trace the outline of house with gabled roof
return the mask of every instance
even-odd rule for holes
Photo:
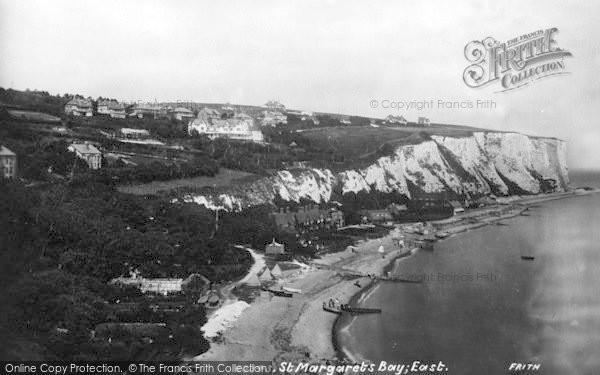
[[[107,115],[113,118],[126,118],[125,106],[117,101],[113,100],[102,100],[98,102],[97,109],[97,114]]]
[[[92,117],[93,113],[92,109],[93,109],[91,101],[87,99],[79,98],[72,98],[65,106],[65,112],[67,115],[78,116]]]
[[[221,138],[225,138],[248,141],[258,142],[262,142],[264,139],[262,132],[259,130],[255,129],[254,123],[252,119],[237,119],[239,118],[223,119],[209,120],[200,118],[196,118],[188,123],[188,135],[207,135],[210,139]]]
[[[178,107],[171,111],[171,116],[175,119],[179,121],[188,121],[194,119],[194,113],[190,110],[186,108],[182,107]]]
[[[261,119],[261,125],[264,126],[269,126],[274,127],[279,124],[287,124],[287,116],[281,112],[277,111],[267,110],[269,111],[263,111]]]
[[[207,121],[218,120],[222,118],[222,114],[217,110],[212,108],[207,108],[205,107],[199,111],[197,116],[196,117],[197,119],[201,119]]]
[[[425,117],[418,117],[418,125],[421,126],[427,127],[431,126],[431,122],[430,122],[429,118]]]
[[[143,117],[163,118],[167,117],[167,108],[157,103],[136,103],[131,109],[130,117],[145,118]]]
[[[280,255],[285,253],[285,247],[283,244],[277,243],[274,238],[271,243],[267,244],[265,248],[265,254],[268,255]]]
[[[0,145],[0,176],[6,178],[12,178],[16,177],[17,169],[17,155],[5,146]]]
[[[274,100],[270,100],[263,106],[266,108],[273,111],[281,111],[285,112],[286,111],[286,107],[281,103],[278,101]]]
[[[68,148],[69,151],[74,152],[77,157],[83,160],[87,163],[89,168],[95,170],[101,168],[102,153],[93,145],[88,142],[82,143],[75,143],[71,144]]]
[[[388,115],[385,119],[386,122],[390,124],[405,125],[407,125],[408,122],[402,115],[398,116]]]

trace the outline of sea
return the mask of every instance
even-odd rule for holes
[[[528,211],[528,215],[500,221],[502,225],[491,225],[452,236],[435,244],[434,251],[419,250],[412,256],[399,260],[392,272],[398,276],[422,281],[422,283],[380,283],[360,299],[361,306],[383,308],[382,314],[345,317],[337,325],[336,340],[344,351],[356,360],[405,364],[443,362],[447,367],[446,374],[510,374],[512,363],[539,364],[539,370],[519,373],[558,374],[600,374],[600,193],[538,203]],[[600,172],[571,172],[571,186],[600,186]],[[535,260],[522,260],[522,256],[534,256]]]

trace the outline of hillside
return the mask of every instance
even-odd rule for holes
[[[569,181],[566,163],[566,142],[554,139],[535,138],[516,133],[476,132],[461,136],[457,134],[447,135],[429,135],[430,139],[414,144],[402,144],[393,146],[389,155],[381,156],[368,165],[337,171],[326,168],[298,168],[280,171],[272,176],[237,186],[200,193],[185,194],[177,198],[187,202],[195,202],[210,208],[218,207],[230,210],[242,209],[256,205],[274,202],[279,199],[296,202],[305,199],[320,203],[343,198],[346,194],[371,193],[395,193],[410,199],[417,193],[445,193],[454,198],[477,197],[491,195],[504,196],[516,194],[534,194],[567,189]]]
[[[410,123],[409,126],[377,125],[377,127],[371,126],[345,126],[305,129],[296,130],[297,143],[301,145],[307,143],[315,148],[327,151],[340,156],[347,162],[342,165],[331,165],[330,168],[337,170],[369,164],[381,156],[391,155],[396,147],[417,144],[430,139],[431,135],[457,137],[471,136],[476,131],[486,131],[481,129],[457,125],[449,125],[433,124],[429,127],[420,127]]]

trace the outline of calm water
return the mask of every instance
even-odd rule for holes
[[[351,324],[339,333],[339,338],[346,350],[364,359],[402,362],[443,360],[450,367],[449,374],[506,374],[510,362],[540,362],[544,374],[600,374],[600,193],[542,203],[531,210],[531,216],[505,220],[506,226],[490,226],[458,235],[436,244],[434,252],[422,251],[398,263],[395,273],[407,277],[424,279],[424,284],[381,284],[362,302],[366,306],[383,306],[382,316],[363,316],[353,319]],[[572,173],[572,186],[583,185],[600,186],[600,175],[587,175]],[[535,261],[522,261],[521,255],[535,255]]]

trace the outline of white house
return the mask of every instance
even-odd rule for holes
[[[143,129],[125,128],[121,128],[120,130],[120,134],[124,137],[130,139],[146,139],[150,137],[150,134],[148,130]]]
[[[151,292],[166,295],[173,293],[181,292],[183,279],[179,278],[159,278],[149,279],[139,276],[139,272],[132,272],[129,277],[119,277],[112,280],[110,283],[128,285],[137,287],[143,293]]]
[[[237,118],[222,120],[207,120],[200,118],[196,118],[188,124],[188,135],[206,135],[211,139],[220,138],[220,137],[239,140],[258,142],[262,142],[264,139],[262,132],[254,128],[254,124],[252,119],[241,119]]]
[[[148,117],[159,118],[166,117],[167,111],[165,107],[163,107],[157,103],[137,103],[133,108],[129,116],[134,117],[140,118]]]
[[[77,157],[83,160],[88,164],[89,168],[95,170],[101,168],[101,163],[102,155],[100,151],[93,145],[87,142],[83,143],[75,143],[71,144],[68,148],[69,151],[74,152]]]
[[[124,105],[116,101],[112,100],[102,100],[98,102],[97,110],[98,114],[108,115],[112,118],[125,118],[126,114]]]
[[[222,117],[221,113],[218,110],[210,108],[204,108],[198,112],[197,118],[209,121],[222,119]]]
[[[268,255],[278,255],[285,254],[285,248],[284,244],[277,243],[274,238],[271,243],[266,244],[265,249],[265,254]]]
[[[186,108],[180,107],[176,107],[171,113],[172,117],[179,121],[187,121],[191,120],[195,117],[193,112],[190,110]]]
[[[5,146],[0,145],[0,176],[6,178],[13,178],[16,176],[17,166],[17,155]]]
[[[263,107],[264,107],[270,110],[275,111],[280,111],[284,112],[286,111],[286,107],[281,103],[277,101],[273,100],[269,100]]]
[[[386,122],[391,124],[406,125],[407,125],[408,122],[407,121],[402,115],[398,116],[388,115],[385,119]]]
[[[460,213],[464,213],[465,211],[464,207],[457,201],[454,200],[449,202],[450,204],[453,208],[453,214],[455,215]]]
[[[86,99],[80,98],[72,98],[65,106],[65,113],[68,115],[79,116],[92,117],[93,115],[92,109],[92,105],[91,101]]]
[[[430,120],[426,117],[418,117],[418,125],[421,126],[431,126]]]
[[[287,124],[287,116],[284,114],[278,111],[263,111],[261,123],[262,126],[271,126],[273,127],[279,124]]]

